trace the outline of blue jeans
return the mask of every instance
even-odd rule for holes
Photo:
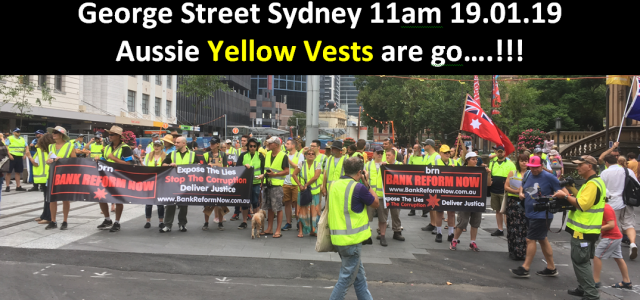
[[[360,255],[361,255],[362,243],[349,246],[335,246],[337,249],[342,261],[342,264],[338,281],[335,286],[331,295],[330,300],[338,300],[345,299],[348,289],[352,285],[354,285],[356,295],[358,300],[366,300],[373,299],[371,293],[369,292],[365,274],[365,270],[362,263]]]
[[[148,219],[150,219],[152,215],[152,213],[153,205],[146,205],[145,208],[145,217]],[[159,220],[160,219],[164,219],[164,212],[165,210],[163,205],[157,205],[157,211]]]

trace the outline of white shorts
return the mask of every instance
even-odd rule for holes
[[[619,228],[621,228],[621,232],[630,228],[634,228],[635,222],[636,224],[634,210],[632,206],[626,206],[625,208],[617,210],[614,210]]]

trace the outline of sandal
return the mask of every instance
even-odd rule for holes
[[[619,288],[630,289],[631,291],[632,287],[631,282],[626,283],[624,282],[620,282],[623,284],[617,283],[611,286],[613,288]]]
[[[467,229],[464,229],[461,231],[466,232],[467,232]]]
[[[280,234],[274,234],[272,238],[279,238],[283,235]]]
[[[316,237],[318,235],[315,233],[310,233],[310,236]]]
[[[300,238],[303,238],[305,236],[302,234],[298,234],[299,239]]]
[[[261,232],[260,235],[262,236],[266,236],[273,235],[273,233],[271,233]]]

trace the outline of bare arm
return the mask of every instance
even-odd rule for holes
[[[615,220],[609,220],[605,226],[604,224],[601,228],[601,231],[607,231],[613,229],[615,226]]]
[[[620,142],[614,142],[613,147],[607,150],[601,154],[598,160],[599,165],[600,164],[603,164],[604,162],[603,160],[606,155],[610,154],[613,150],[614,149],[618,147],[619,143]]]
[[[373,188],[370,188],[369,191],[374,197],[374,202],[369,206],[375,209],[379,207],[379,199],[376,192]]]
[[[291,176],[292,178],[296,183],[299,187],[301,187],[303,186],[298,179],[298,174],[300,173],[300,169],[298,168],[296,168]],[[306,165],[306,162],[305,163]]]
[[[504,187],[507,192],[514,194],[518,193],[518,189],[515,189],[511,188],[510,183],[510,178],[511,180],[514,175],[514,172],[512,171],[510,171],[508,175],[506,182],[505,180],[505,185]]]

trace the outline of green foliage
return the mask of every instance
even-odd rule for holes
[[[33,96],[34,92],[38,87],[29,81],[25,80],[25,75],[0,75],[0,81],[8,81],[4,84],[0,84],[0,95],[2,98],[2,105],[8,104],[12,104],[12,108],[17,112],[17,116],[20,117],[20,127],[22,127],[22,122],[23,118],[30,118],[33,116],[28,113],[32,111],[33,104],[29,101],[29,97]],[[50,104],[55,99],[51,94],[51,89],[45,84],[40,86],[41,96],[36,98],[35,103],[41,107],[43,102],[47,102]]]
[[[185,75],[178,86],[178,92],[183,94],[187,97],[196,96],[196,104],[192,105],[195,107],[194,121],[194,125],[197,125],[197,116],[199,115],[199,111],[203,101],[208,97],[214,97],[216,91],[220,90],[223,91],[231,91],[231,88],[223,81],[225,77],[224,75]],[[204,106],[205,110],[210,107]]]
[[[297,127],[299,135],[302,136],[306,128],[306,113],[298,112],[294,112],[293,116],[288,119],[287,124],[288,127],[296,127],[296,119],[298,119]]]

